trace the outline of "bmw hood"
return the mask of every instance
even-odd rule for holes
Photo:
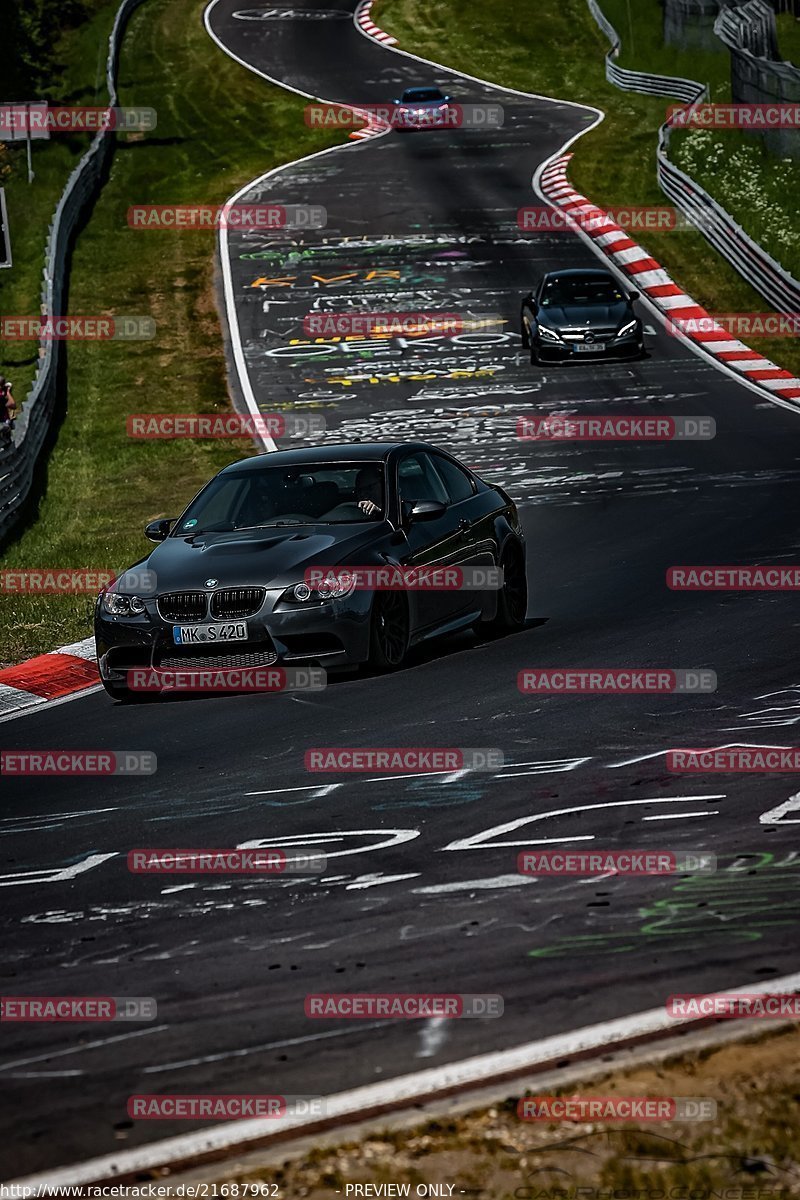
[[[387,522],[373,522],[366,528],[351,525],[333,526],[307,526],[199,534],[192,538],[168,538],[157,546],[147,560],[128,572],[133,578],[144,570],[155,573],[153,592],[158,595],[179,590],[199,590],[245,586],[284,587],[301,580],[307,568],[318,566],[358,565],[380,531],[391,529]],[[127,590],[125,576],[119,582],[119,590]]]

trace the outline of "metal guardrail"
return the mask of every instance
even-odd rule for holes
[[[39,363],[34,381],[16,420],[12,445],[0,450],[0,543],[13,527],[30,492],[37,464],[48,434],[55,409],[59,382],[59,369],[63,358],[62,343],[42,338],[39,349]],[[61,305],[65,290],[66,264],[73,232],[88,202],[100,190],[104,172],[113,151],[113,129],[104,129],[98,132],[70,176],[58,203],[50,227],[46,245],[41,296],[41,314],[49,317],[61,315]],[[125,26],[131,14],[143,0],[122,0],[110,35],[106,67],[106,79],[109,106],[115,106],[119,51]]]
[[[733,51],[745,51],[757,58],[761,58],[776,62],[778,55],[776,32],[775,11],[762,0],[749,0],[749,2],[735,8],[726,8],[721,11],[715,22],[714,29],[716,35]]]
[[[0,187],[0,268],[10,268],[13,264],[12,255],[4,188]]]
[[[688,103],[708,97],[708,89],[695,81],[678,77],[665,76],[633,71],[617,66],[614,60],[619,56],[621,40],[617,32],[605,16],[596,0],[587,0],[588,6],[596,22],[611,43],[611,48],[605,56],[606,72],[606,79],[621,90],[666,96],[673,96]]]
[[[792,276],[739,226],[730,214],[712,199],[696,182],[669,159],[660,141],[658,156],[658,178],[662,190],[699,228],[709,243],[724,256],[744,279],[777,311],[793,313],[800,310],[800,283]],[[660,137],[666,132],[662,126]]]
[[[779,312],[800,312],[800,283],[747,234],[728,212],[720,205],[694,180],[671,161],[668,154],[671,125],[665,122],[659,129],[657,151],[657,178],[662,191],[698,228],[707,240],[762,297]],[[612,45],[606,56],[606,79],[623,90],[675,96],[686,103],[687,112],[709,98],[708,87],[695,81],[623,70],[611,60],[618,55],[621,43],[618,35],[599,7],[597,0],[586,0],[592,15]],[[637,86],[636,80],[645,81],[645,86]]]

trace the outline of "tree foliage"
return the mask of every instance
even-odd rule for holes
[[[2,47],[2,69],[0,75],[0,101],[41,99],[58,100],[62,67],[59,52],[64,36],[90,18],[103,5],[103,0],[23,0],[0,0],[0,43]]]

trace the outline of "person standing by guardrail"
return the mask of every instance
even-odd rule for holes
[[[17,406],[12,391],[12,385],[4,376],[0,375],[0,445],[4,446],[10,444],[12,438],[13,422],[15,418]]]

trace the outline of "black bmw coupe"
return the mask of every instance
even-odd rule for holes
[[[142,667],[165,672],[305,664],[336,668],[365,663],[380,671],[400,667],[410,647],[429,638],[471,626],[490,634],[522,628],[527,606],[525,542],[515,504],[501,488],[487,484],[446,452],[425,443],[354,443],[281,451],[232,463],[209,482],[178,518],[151,522],[144,532],[158,546],[97,598],[94,630],[101,678],[107,693],[120,700],[129,697],[128,672]],[[446,587],[413,587],[415,571],[434,579],[437,569]]]

